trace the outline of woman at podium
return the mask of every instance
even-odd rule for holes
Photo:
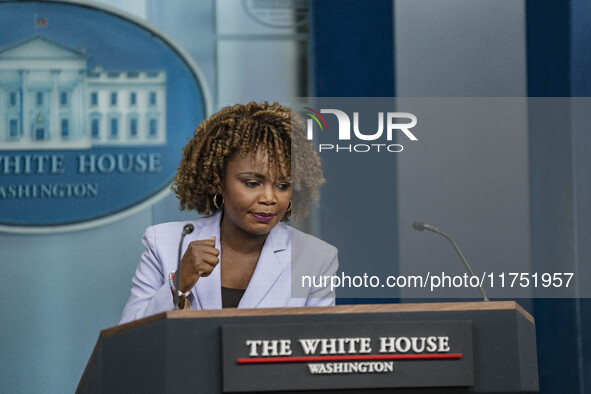
[[[323,306],[334,304],[334,292],[325,280],[324,286],[308,279],[306,287],[300,277],[326,278],[336,274],[338,264],[336,248],[312,236],[293,228],[286,223],[292,214],[298,216],[307,213],[310,203],[318,200],[318,188],[324,182],[319,156],[305,136],[304,124],[291,110],[276,103],[250,103],[224,108],[199,125],[183,151],[183,156],[172,187],[180,201],[181,209],[194,210],[205,216],[188,222],[171,222],[148,227],[142,239],[145,249],[132,281],[131,295],[123,311],[121,323],[172,309],[176,298],[181,309],[200,309]],[[176,280],[180,239],[188,224],[192,226],[181,245],[180,277]]]

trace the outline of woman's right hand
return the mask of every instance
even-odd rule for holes
[[[206,240],[199,240],[191,242],[181,260],[181,276],[179,286],[179,290],[183,292],[190,291],[200,277],[208,277],[215,267],[219,262],[219,250],[215,248],[216,236]]]

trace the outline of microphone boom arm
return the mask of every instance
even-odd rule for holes
[[[184,226],[179,244],[177,263],[177,268],[175,276],[175,286],[176,290],[173,295],[173,299],[174,309],[176,310],[180,309],[179,304],[179,298],[178,291],[180,286],[181,270],[181,261],[182,249],[183,241],[186,235],[192,233],[195,227],[191,224],[188,224]]]
[[[442,231],[435,227],[431,225],[425,223],[421,221],[415,221],[412,225],[414,229],[418,231],[422,231],[426,230],[437,234],[442,236],[448,240],[452,245],[459,256],[464,266],[467,271],[471,276],[475,276],[475,275],[456,242],[449,236]],[[483,297],[483,301],[489,301],[489,300],[481,284],[478,287],[478,288]]]
[[[471,268],[460,249],[456,242],[449,236],[443,232],[435,228],[436,232],[441,235],[449,241],[452,245],[459,256],[463,264],[468,272],[471,276],[475,276],[475,275]],[[483,297],[483,301],[489,301],[489,300],[482,286],[478,286],[478,288]]]

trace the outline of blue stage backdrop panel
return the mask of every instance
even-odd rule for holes
[[[555,130],[530,127],[529,143],[530,165],[531,248],[534,266],[539,270],[559,262],[564,268],[577,273],[579,286],[586,286],[589,278],[589,242],[585,242],[591,235],[588,226],[581,226],[590,216],[588,209],[591,193],[588,187],[590,168],[588,157],[591,150],[588,128],[580,127],[577,121],[580,117],[574,106],[565,113],[564,119],[556,119],[562,126]],[[527,51],[528,97],[567,97],[591,95],[588,66],[591,62],[588,45],[591,34],[588,27],[591,10],[588,2],[576,0],[526,1],[527,28]],[[591,389],[589,369],[589,323],[591,316],[589,299],[534,299],[534,318],[536,318],[540,384],[540,393],[588,393]]]
[[[395,93],[394,34],[393,2],[389,0],[374,0],[370,3],[353,0],[325,0],[310,2],[310,41],[311,97],[393,97]],[[364,248],[379,250],[380,260],[391,263],[388,275],[397,274],[398,247],[397,200],[395,176],[397,163],[390,157],[375,155],[364,160],[362,166],[354,160],[354,154],[342,153],[322,157],[326,184],[321,188],[320,227],[322,239],[339,247],[340,270],[354,272],[356,268],[364,265],[370,270],[371,266],[363,252]],[[366,237],[362,240],[353,238],[346,229],[353,225],[346,217],[333,214],[346,210],[345,201],[354,201],[359,208],[367,211],[367,222],[363,224],[372,226],[371,234],[382,233],[384,237]],[[348,298],[343,300],[337,299],[337,303],[354,303],[356,299]],[[380,185],[380,193],[373,193],[377,181]],[[362,302],[380,301],[365,298]],[[394,290],[391,297],[397,297]],[[344,193],[348,199],[341,198]]]

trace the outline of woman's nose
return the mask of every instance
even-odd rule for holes
[[[274,204],[278,201],[277,200],[275,192],[275,188],[271,185],[266,185],[261,189],[261,194],[259,198],[259,202],[268,205]]]

